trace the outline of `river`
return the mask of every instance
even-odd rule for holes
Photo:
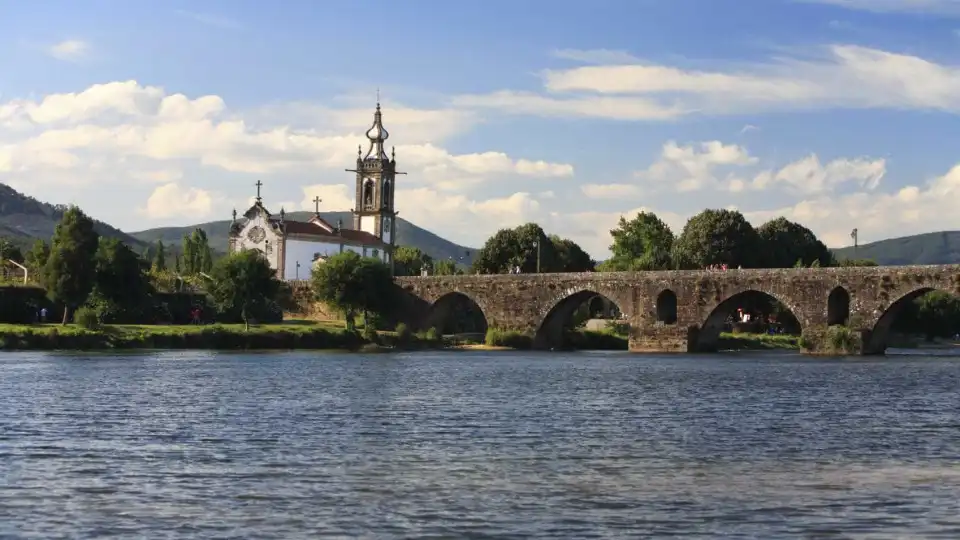
[[[784,352],[697,356],[634,356],[622,353],[523,353],[441,352],[388,355],[165,352],[117,355],[5,353],[0,356],[0,538],[316,538],[323,535],[353,538],[576,538],[678,536],[693,538],[960,538],[960,357],[937,354],[893,356],[873,359],[811,359]]]

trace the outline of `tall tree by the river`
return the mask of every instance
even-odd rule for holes
[[[95,255],[98,247],[99,236],[94,229],[94,222],[77,207],[71,206],[64,213],[56,228],[51,241],[50,252],[44,267],[43,282],[50,300],[63,304],[64,308],[62,324],[67,325],[71,311],[85,302],[94,285],[96,273]]]

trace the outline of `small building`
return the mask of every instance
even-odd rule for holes
[[[319,212],[320,198],[314,198],[315,215],[305,222],[286,219],[284,208],[275,216],[264,206],[260,193],[262,182],[258,181],[255,202],[238,221],[235,209],[229,235],[229,251],[232,253],[248,249],[256,249],[264,254],[281,279],[308,279],[315,264],[321,264],[327,257],[346,251],[353,251],[363,256],[379,258],[392,267],[393,253],[395,245],[395,221],[394,194],[395,176],[402,173],[396,172],[395,151],[388,158],[383,145],[389,134],[383,126],[380,104],[377,103],[373,124],[366,134],[369,141],[369,148],[365,155],[358,149],[356,168],[347,170],[356,174],[356,204],[353,210],[353,228],[346,228],[339,221],[335,226],[322,219]]]

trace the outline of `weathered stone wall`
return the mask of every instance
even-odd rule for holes
[[[490,327],[521,331],[537,337],[541,346],[551,346],[572,309],[594,294],[603,295],[616,303],[631,326],[630,350],[653,352],[710,350],[716,343],[724,318],[734,310],[741,294],[754,291],[769,295],[784,304],[813,337],[828,324],[828,297],[841,286],[849,299],[849,325],[864,335],[864,353],[883,352],[888,331],[897,311],[907,302],[929,290],[941,290],[960,295],[960,265],[942,266],[868,267],[606,273],[437,276],[396,278],[412,300],[407,312],[411,324],[422,325],[429,321],[430,307],[447,294],[461,294],[473,300],[482,310]],[[676,320],[662,320],[658,315],[658,298],[669,296],[669,291],[676,295]]]

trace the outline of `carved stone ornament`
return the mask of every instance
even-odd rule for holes
[[[263,228],[259,226],[254,226],[248,233],[248,239],[254,243],[258,244],[264,240],[266,236],[266,234]]]

